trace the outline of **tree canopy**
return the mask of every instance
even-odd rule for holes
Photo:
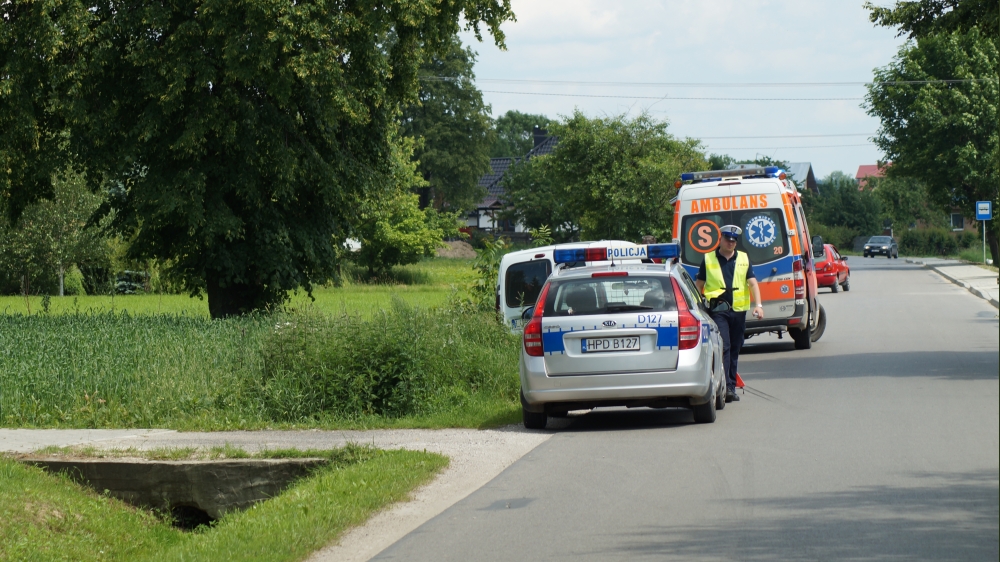
[[[917,178],[926,184],[932,204],[947,209],[954,207],[972,217],[976,200],[992,200],[995,207],[999,202],[1000,137],[998,133],[998,99],[1000,88],[997,78],[998,51],[995,37],[988,37],[976,27],[968,30],[927,35],[904,45],[891,64],[878,70],[866,96],[867,113],[880,119],[881,126],[874,140],[892,165],[887,168],[888,178]],[[994,259],[998,258],[996,221],[988,221],[987,236]],[[968,80],[950,83],[932,82],[941,80]],[[932,81],[927,83],[899,83],[906,81]]]
[[[413,156],[419,161],[418,170],[426,181],[435,207],[457,210],[469,208],[480,201],[484,193],[478,182],[479,178],[489,170],[489,152],[494,142],[494,132],[491,126],[490,109],[483,101],[481,92],[475,86],[473,69],[475,54],[470,48],[463,48],[458,36],[453,36],[435,52],[428,52],[428,58],[420,65],[420,87],[417,101],[406,106],[403,111],[401,121],[402,134],[419,140]]]
[[[830,227],[842,227],[852,230],[854,236],[861,235],[867,236],[880,234],[882,230],[882,202],[868,189],[860,190],[853,177],[839,171],[832,173],[822,181],[819,195],[807,191],[802,194],[808,220]]]
[[[533,131],[535,126],[546,130],[551,120],[543,115],[522,113],[516,110],[510,110],[494,120],[495,139],[490,156],[494,158],[511,157],[522,158],[534,147]]]
[[[398,108],[417,99],[419,66],[427,52],[441,52],[454,38],[463,20],[479,36],[484,25],[502,48],[501,23],[513,18],[508,0],[444,0],[434,3],[395,0],[346,4],[324,0],[182,0],[166,3],[149,0],[102,0],[84,5],[66,0],[12,0],[1,7],[5,21],[0,54],[0,124],[17,123],[18,133],[2,143],[2,163],[21,163],[18,173],[34,181],[4,177],[4,207],[16,210],[23,202],[52,192],[47,177],[67,161],[86,169],[92,188],[111,190],[104,209],[114,213],[114,227],[131,235],[130,257],[169,259],[175,272],[195,291],[206,290],[213,318],[269,307],[284,300],[287,291],[331,276],[338,256],[334,244],[357,223],[361,200],[392,190],[392,153],[398,142]],[[22,106],[34,111],[27,119],[16,120]],[[26,78],[11,73],[21,66],[33,72]],[[14,87],[26,83],[29,99]],[[63,146],[69,156],[55,158]]]
[[[578,233],[582,239],[613,239],[638,240],[646,234],[669,240],[671,233],[673,208],[669,201],[676,192],[674,182],[683,171],[702,169],[706,164],[696,141],[676,139],[668,133],[666,123],[653,120],[647,113],[630,119],[624,115],[590,118],[578,110],[564,122],[551,125],[550,130],[560,138],[553,154],[532,159],[514,169],[504,181],[514,216],[532,230],[546,224],[553,228],[553,237],[560,238]]]
[[[870,20],[877,25],[885,27],[895,27],[899,29],[899,35],[907,35],[911,40],[942,32],[967,31],[977,26],[987,36],[996,37],[1000,31],[1000,3],[994,0],[912,0],[910,1],[897,1],[893,7],[878,6],[869,1],[864,6],[870,13]]]

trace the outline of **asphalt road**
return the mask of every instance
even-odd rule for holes
[[[692,425],[690,413],[682,410],[598,411],[561,421],[555,435],[483,487],[382,552],[376,560],[733,560],[833,560],[998,560],[998,375],[1000,359],[997,309],[931,272],[898,260],[852,258],[852,291],[819,296],[828,313],[828,330],[810,351],[794,351],[791,339],[751,338],[739,364],[748,388],[741,402],[728,405],[714,425]]]

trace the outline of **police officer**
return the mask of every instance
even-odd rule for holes
[[[726,402],[739,401],[739,396],[735,393],[738,357],[744,340],[746,313],[750,308],[752,294],[754,305],[752,315],[758,319],[764,318],[758,284],[747,254],[736,249],[738,239],[742,232],[740,226],[726,225],[720,228],[721,235],[718,250],[705,254],[696,279],[696,285],[709,301],[710,314],[720,330],[724,348],[723,362],[727,379]]]

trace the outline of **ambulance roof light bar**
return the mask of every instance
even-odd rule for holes
[[[765,167],[751,167],[726,170],[722,170],[691,172],[683,173],[680,178],[684,181],[691,181],[695,182],[704,181],[716,181],[728,178],[769,177],[779,178],[785,172],[776,166],[767,166]]]

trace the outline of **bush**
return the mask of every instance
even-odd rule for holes
[[[838,248],[844,250],[853,250],[853,239],[859,235],[858,230],[848,227],[832,227],[817,223],[812,223],[809,225],[810,235],[815,236],[822,236],[825,243],[833,244]]]
[[[66,295],[79,296],[84,296],[87,294],[84,286],[84,277],[79,268],[75,265],[74,265],[66,271],[64,278],[64,292]]]
[[[397,300],[390,310],[380,312],[370,319],[347,315],[334,317],[307,312],[296,313],[278,322],[264,349],[264,373],[259,386],[253,390],[259,397],[264,417],[278,421],[300,421],[322,417],[351,418],[368,415],[395,417],[445,410],[459,405],[473,393],[483,393],[513,401],[518,395],[517,365],[519,348],[518,339],[496,322],[492,314],[414,309]]]
[[[961,237],[957,237],[947,230],[940,228],[932,228],[921,230],[909,230],[903,233],[899,241],[900,252],[910,255],[934,255],[945,256],[957,254]]]

